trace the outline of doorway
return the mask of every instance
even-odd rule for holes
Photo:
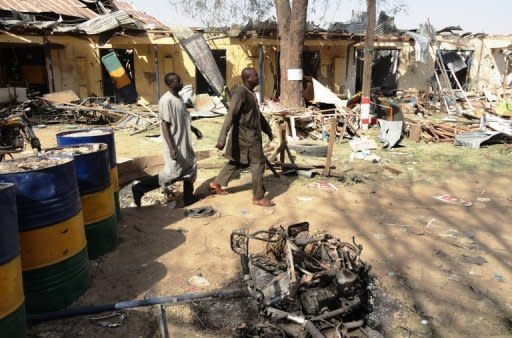
[[[398,71],[399,67],[399,63],[400,49],[375,49],[372,65],[371,88],[379,88],[383,91],[395,91],[398,87],[398,79],[399,75]],[[356,92],[361,91],[362,89],[362,85],[364,62],[364,51],[360,49],[356,53],[357,60],[356,67]]]
[[[133,49],[100,49],[100,58],[114,51],[128,77],[132,84],[134,91],[135,89],[135,84],[134,53]],[[110,76],[109,72],[103,63],[101,64],[102,70],[102,78],[103,96],[108,97],[114,97],[116,100],[116,102],[124,101],[123,97],[116,88],[114,79]]]
[[[440,50],[441,55],[444,66],[447,71],[451,87],[454,89],[459,89],[455,79],[456,78],[464,90],[469,90],[470,83],[469,79],[470,69],[473,57],[473,51],[469,50]],[[441,75],[441,72],[436,61],[436,72]],[[452,68],[453,72],[449,70]]]

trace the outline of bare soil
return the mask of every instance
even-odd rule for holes
[[[345,179],[317,177],[311,179],[295,176],[275,178],[268,171],[265,182],[269,195],[278,205],[270,209],[251,205],[250,173],[244,173],[230,184],[231,195],[207,196],[193,206],[211,206],[217,211],[211,218],[186,218],[179,193],[176,206],[151,204],[154,200],[145,200],[142,208],[130,207],[129,187],[124,189],[122,217],[119,223],[120,245],[115,251],[91,263],[93,281],[89,290],[71,306],[76,307],[231,287],[240,287],[239,257],[230,250],[229,239],[232,230],[241,228],[257,230],[280,224],[286,226],[297,222],[308,221],[312,230],[325,230],[348,242],[353,238],[364,247],[362,258],[370,264],[378,285],[377,301],[373,324],[387,337],[475,337],[512,336],[512,222],[510,217],[512,209],[512,156],[501,144],[477,150],[456,148],[450,144],[418,144],[405,141],[403,147],[388,151],[377,151],[385,164],[357,160],[349,162],[350,147],[345,143],[336,145],[334,153],[335,173]],[[171,337],[230,337],[233,329],[245,321],[254,320],[254,311],[246,299],[226,302],[200,303],[167,307],[167,321]],[[105,328],[94,324],[88,316],[45,323],[31,326],[31,337],[159,337],[156,306],[124,311],[127,317],[120,328]],[[161,154],[161,144],[146,135],[131,136],[123,132],[116,132],[116,149],[118,158]],[[222,119],[210,119],[193,122],[205,133],[205,139],[195,142],[195,149],[212,149]],[[55,146],[55,134],[68,126],[51,126],[35,130],[45,148]],[[197,188],[204,192],[207,183],[219,170],[200,169]],[[446,193],[471,202],[471,206],[441,202],[432,197]],[[189,285],[188,279],[199,274],[209,281],[209,286],[200,288]],[[331,182],[338,190],[330,192],[313,188],[310,183]],[[320,158],[299,158],[300,162],[321,163]],[[219,156],[211,162],[223,163]]]

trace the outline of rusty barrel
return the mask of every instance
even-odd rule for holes
[[[57,143],[59,147],[84,143],[104,143],[108,145],[108,149],[111,178],[114,193],[114,197],[116,208],[116,214],[118,219],[120,218],[119,189],[119,183],[115,145],[114,130],[110,128],[90,128],[88,129],[82,129],[71,131],[62,132],[57,134]]]
[[[101,143],[95,143],[93,144],[81,144],[47,149],[43,150],[43,154],[55,156],[72,156],[74,159],[85,226],[85,230],[89,259],[95,259],[115,249],[118,242],[117,222],[115,210],[115,205],[109,165],[108,148],[107,144]]]
[[[0,300],[0,337],[26,337],[27,333],[25,309],[25,303],[22,280],[22,270],[19,245],[18,222],[16,204],[16,194],[15,185],[10,183],[0,183]]]
[[[58,310],[66,307],[87,290],[91,281],[89,270],[85,232],[74,162],[72,158],[66,157],[32,156],[11,161],[0,162],[0,182],[16,183],[16,198],[25,302],[27,313],[38,313]]]

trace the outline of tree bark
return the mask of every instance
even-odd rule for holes
[[[288,80],[288,69],[302,69],[302,60],[305,36],[308,0],[293,0],[292,7],[289,0],[275,0],[279,33],[280,44],[281,92],[280,101],[286,107],[292,108],[304,106],[302,81]]]
[[[367,130],[370,122],[370,103],[372,66],[374,54],[374,36],[376,12],[376,0],[367,0],[367,18],[366,37],[364,55],[363,77],[361,101],[361,111],[360,120],[362,130]]]

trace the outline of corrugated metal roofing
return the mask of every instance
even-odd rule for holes
[[[120,10],[124,11],[135,18],[143,22],[148,25],[155,25],[156,28],[161,28],[168,29],[168,26],[167,26],[155,18],[144,12],[143,12],[136,8],[131,4],[125,1],[119,0],[114,0],[113,2],[116,7]]]
[[[63,15],[81,18],[93,18],[98,16],[95,12],[87,8],[84,4],[77,0],[4,0],[0,0],[0,10],[14,10],[26,13],[55,13]]]

